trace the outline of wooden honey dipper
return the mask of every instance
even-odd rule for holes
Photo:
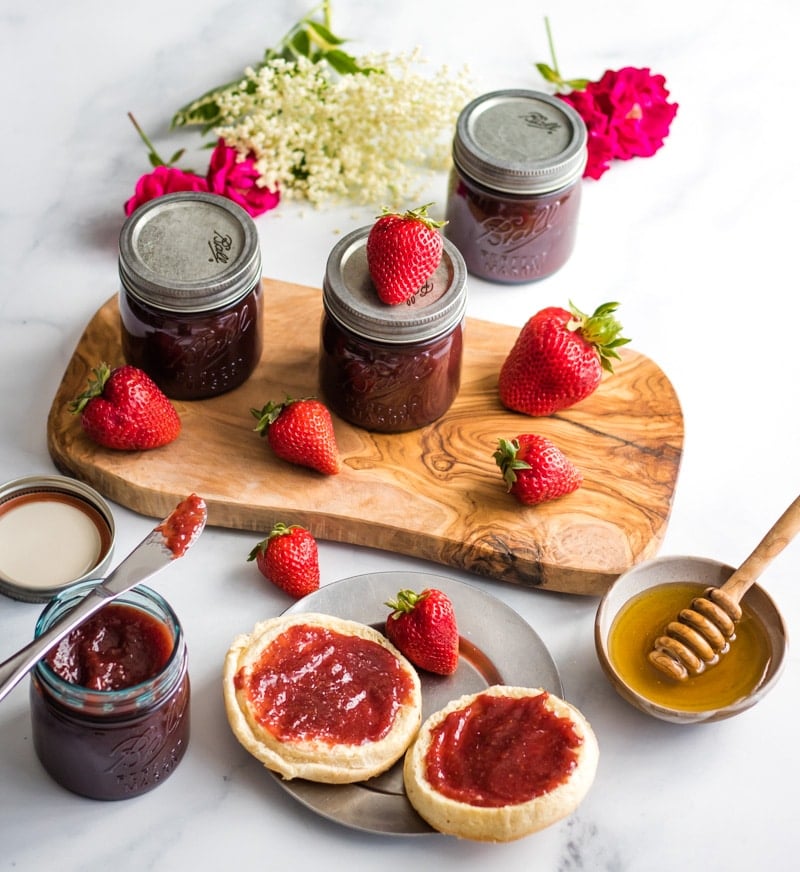
[[[684,680],[690,675],[696,675],[715,663],[727,651],[742,613],[739,602],[773,559],[788,545],[800,528],[800,497],[797,497],[770,529],[750,555],[722,586],[707,588],[705,595],[693,599],[690,608],[681,610],[675,621],[670,622],[662,635],[655,640],[653,649],[648,655],[650,662],[667,675],[678,680]]]

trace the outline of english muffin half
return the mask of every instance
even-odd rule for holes
[[[387,770],[403,755],[419,729],[421,718],[421,686],[414,667],[381,633],[366,624],[317,613],[283,615],[257,624],[252,633],[238,636],[233,642],[224,661],[223,694],[229,725],[241,744],[267,767],[287,779],[300,778],[326,783],[349,783],[365,780]]]
[[[499,685],[456,699],[426,719],[404,760],[404,783],[409,800],[421,817],[440,832],[477,841],[505,842],[515,840],[547,827],[575,811],[594,781],[599,755],[597,740],[586,718],[572,705],[544,690]]]

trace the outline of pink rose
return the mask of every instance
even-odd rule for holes
[[[629,159],[635,156],[651,156],[662,147],[679,104],[669,103],[664,76],[651,74],[649,69],[626,67],[616,71],[607,70],[599,81],[588,83],[584,91],[573,91],[561,97],[578,111],[587,125],[589,160],[584,175],[597,179],[607,170],[610,159]]]
[[[227,146],[221,138],[212,152],[207,177],[208,188],[211,192],[225,196],[242,206],[250,215],[255,217],[277,206],[280,199],[280,193],[258,185],[259,174],[255,167],[255,162],[251,156],[240,160],[237,149]]]
[[[151,172],[141,177],[137,182],[134,195],[126,202],[124,207],[126,215],[130,215],[137,207],[151,200],[166,194],[184,191],[208,191],[208,185],[205,179],[193,173],[184,171],[175,167],[160,165]]]

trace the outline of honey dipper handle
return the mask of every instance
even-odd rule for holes
[[[773,560],[789,543],[800,530],[800,495],[788,507],[763,538],[750,555],[722,586],[721,590],[726,593],[737,603]]]

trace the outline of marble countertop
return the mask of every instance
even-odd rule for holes
[[[654,158],[618,163],[598,182],[585,181],[577,249],[564,270],[536,285],[502,287],[471,280],[469,315],[519,325],[541,305],[618,300],[633,346],[659,363],[677,390],[687,425],[683,461],[662,554],[700,554],[737,565],[798,492],[798,361],[793,320],[798,314],[795,261],[800,182],[794,157],[797,5],[789,0],[652,4],[621,0],[610,7],[582,0],[546,8],[517,0],[383,3],[333,0],[335,30],[351,38],[351,51],[420,49],[432,64],[468,65],[477,90],[543,86],[533,63],[549,60],[543,17],[549,13],[563,72],[597,79],[607,67],[646,66],[664,74],[679,111],[666,145]],[[219,694],[222,659],[232,637],[288,607],[286,596],[257,581],[246,559],[254,534],[209,528],[192,554],[155,584],[179,613],[187,635],[193,688],[193,733],[187,757],[172,777],[155,791],[130,801],[101,804],[69,794],[47,778],[33,751],[25,682],[0,704],[0,870],[281,868],[302,861],[301,868],[404,870],[424,862],[445,869],[636,870],[793,869],[800,756],[796,734],[800,663],[792,650],[780,683],[755,709],[724,723],[683,728],[652,720],[623,702],[603,676],[592,646],[597,599],[537,592],[456,571],[444,573],[493,594],[521,614],[546,642],[561,673],[566,695],[593,722],[602,755],[594,787],[575,815],[538,834],[508,845],[476,844],[438,835],[391,837],[363,833],[320,818],[296,802],[238,745],[227,726]],[[305,13],[311,4],[204,0],[118,4],[77,0],[0,8],[4,134],[0,140],[4,174],[0,224],[0,481],[55,471],[45,443],[48,408],[85,324],[117,288],[117,242],[125,201],[149,165],[126,113],[131,111],[165,154],[186,143],[205,166],[197,134],[169,134],[172,112],[204,89],[236,76]],[[342,232],[371,221],[377,207],[285,205],[257,219],[267,277],[319,287],[328,253]],[[322,584],[362,573],[390,570],[443,571],[425,561],[367,548],[320,542]],[[764,580],[792,631],[800,622],[800,546],[794,544],[775,561]],[[0,660],[28,642],[41,607],[0,597]],[[126,554],[151,527],[153,521],[114,504],[118,555]],[[445,176],[426,181],[428,201],[443,202]]]

